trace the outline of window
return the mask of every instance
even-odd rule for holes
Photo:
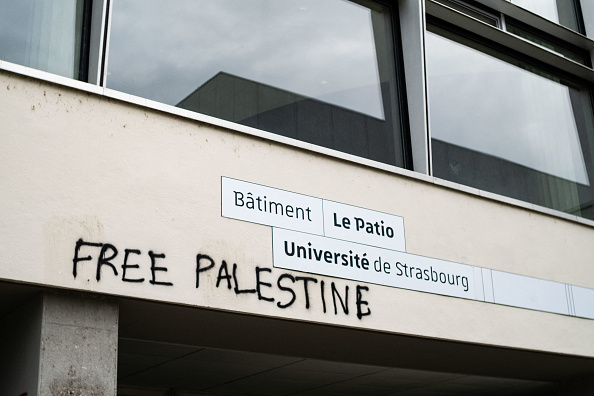
[[[594,190],[592,186],[594,171],[593,157],[594,127],[589,87],[577,80],[548,70],[470,39],[468,35],[456,34],[450,29],[429,25],[426,37],[426,52],[433,172],[438,177],[587,218],[594,219]]]
[[[435,0],[435,1],[448,7],[491,25],[495,27],[500,27],[500,19],[496,12],[493,11],[482,5],[471,0]]]
[[[562,25],[578,32],[583,32],[583,30],[580,26],[582,25],[579,9],[579,2],[576,0],[508,0],[515,4],[549,20]]]
[[[387,164],[413,169],[397,7],[403,3],[378,0],[174,0],[167,2],[155,0],[0,0],[0,59],[100,85],[118,91]],[[421,38],[417,7],[403,7],[407,68],[415,126],[414,147],[418,167],[437,177],[594,220],[594,125],[591,92],[593,81],[589,57],[592,41],[575,32],[584,30],[578,0],[425,0],[428,30]],[[574,32],[543,20],[510,3],[570,27]]]
[[[490,8],[474,0],[430,0],[457,11],[480,21],[486,23],[515,35],[581,64],[590,66],[589,52],[579,47],[538,29],[528,24]],[[576,5],[572,0],[561,0],[559,8],[566,9],[570,3],[573,10]],[[546,0],[541,3],[535,3],[534,8],[538,10],[547,4]],[[526,6],[534,4],[530,2],[523,2]],[[577,18],[577,10],[573,15]]]
[[[86,80],[88,65],[88,43],[84,43],[83,33],[90,22],[90,0],[21,0],[17,1],[5,0],[0,0],[0,59],[22,65],[75,79]]]
[[[537,30],[527,25],[508,17],[506,20],[506,30],[515,35],[530,41],[540,46],[550,50],[569,59],[587,66],[590,66],[590,62],[588,52],[560,40]]]
[[[286,1],[258,0],[176,0],[165,3],[157,0],[116,0],[113,4],[106,86],[110,88],[344,152],[399,166],[404,166],[399,86],[397,78],[391,8],[372,1],[314,0]]]

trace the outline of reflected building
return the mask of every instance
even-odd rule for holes
[[[498,157],[482,152],[439,140],[433,139],[433,156],[435,171],[435,176],[458,183],[538,205],[552,208],[567,213],[588,217],[594,216],[594,197],[590,186],[555,176],[545,172],[522,165],[504,158]]]
[[[468,41],[465,37],[448,30],[437,20],[430,18],[426,38],[430,125],[434,175],[460,184],[582,217],[592,218],[594,197],[593,180],[594,127],[590,92],[584,83],[553,72],[542,66],[491,48],[479,42]]]
[[[384,112],[386,119],[381,119],[314,98],[301,95],[223,72],[219,72],[177,104],[178,107],[215,117],[331,149],[389,164],[396,165],[396,153],[402,151],[402,139],[394,133],[390,99],[390,95],[385,95],[382,102],[386,108]],[[382,92],[388,92],[387,84],[382,84]]]

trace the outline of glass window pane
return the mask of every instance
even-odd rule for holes
[[[438,2],[448,7],[470,16],[483,22],[499,28],[499,17],[495,16],[492,12],[485,11],[477,7],[481,5],[475,3],[470,0],[473,3],[468,3],[467,1],[449,0],[435,0]]]
[[[574,61],[589,66],[587,52],[555,39],[548,36],[541,32],[540,32],[510,18],[506,18],[506,31],[530,41],[542,47],[546,48]]]
[[[514,4],[515,4],[547,19],[579,32],[579,28],[575,4],[573,0],[509,0]]]
[[[566,81],[532,66],[432,26],[427,34],[427,66],[429,85],[430,122],[434,176],[588,218],[594,218],[592,207],[594,196],[591,182],[593,173],[592,156],[593,126],[589,92],[586,88]]]
[[[107,83],[110,88],[338,150],[392,164],[402,165],[401,145],[390,10],[373,2],[334,0],[321,1],[313,0],[288,1],[268,0],[176,0],[165,3],[157,0],[115,0],[113,4]]]
[[[81,30],[83,14],[84,0],[0,0],[0,59],[71,78],[78,78],[81,43]]]

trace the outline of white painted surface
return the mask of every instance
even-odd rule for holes
[[[406,243],[407,253],[594,289],[592,227],[436,185],[430,181],[351,162],[155,110],[1,71],[0,76],[0,108],[3,114],[0,147],[0,279],[274,317],[440,339],[594,357],[594,321],[579,318],[431,294],[274,268],[272,264],[271,228],[221,216],[221,176],[226,176],[406,218]],[[333,282],[342,290],[364,284],[371,314],[359,320],[353,315],[326,313],[320,308],[320,281]],[[112,261],[118,275],[107,265],[101,266],[101,280],[96,281],[97,261],[101,248],[84,248],[91,260],[81,262],[78,277],[73,277],[73,259],[76,241],[80,240],[116,246],[118,254]],[[295,284],[296,303],[282,310],[276,304],[286,302],[291,295],[276,284],[282,275],[316,277],[309,308],[305,307],[302,283]],[[216,286],[223,260],[227,263],[230,277],[234,263],[240,289],[256,288],[256,268],[271,270],[260,272],[263,292],[276,301],[260,300],[256,294],[236,294],[224,279]],[[208,254],[215,266],[200,273],[200,286],[196,287],[196,254]],[[155,272],[157,281],[172,282],[173,286],[151,284],[151,253],[166,255],[155,262],[168,270]],[[130,254],[127,262],[139,268],[128,268],[127,276],[145,281],[136,283],[122,281],[125,249],[138,249],[140,254]]]

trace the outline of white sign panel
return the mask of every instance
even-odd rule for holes
[[[569,314],[567,302],[566,288],[564,284],[505,272],[492,270],[492,282],[494,293],[494,302],[498,304],[520,307],[536,310],[565,314]]]
[[[471,299],[477,299],[477,282],[475,282],[473,267],[466,265],[380,248],[335,239],[274,228],[273,233],[273,265],[276,267],[360,281],[401,288]],[[477,281],[482,285],[482,280]]]
[[[323,235],[322,199],[317,198],[233,179],[222,177],[222,216],[267,225]]]
[[[405,251],[404,224],[404,220],[402,217],[379,212],[325,200],[323,201],[324,219],[324,235],[330,237],[380,247],[401,251]]]
[[[577,316],[594,319],[594,290],[586,288],[575,286],[571,286],[572,293],[575,312]]]
[[[404,221],[402,217],[224,177],[221,182],[222,216],[272,226],[273,230],[273,263],[274,267],[323,275],[430,293],[438,294],[594,319],[592,304],[594,300],[594,290],[458,263],[405,253]]]

